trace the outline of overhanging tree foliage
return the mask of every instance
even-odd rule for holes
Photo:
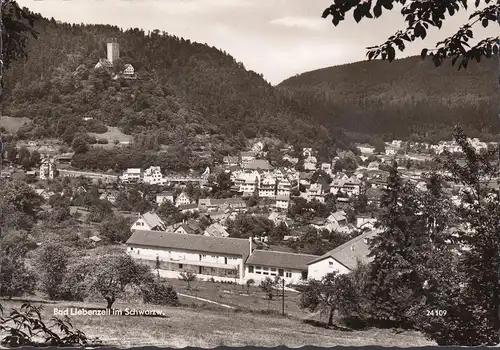
[[[485,28],[492,22],[500,21],[500,2],[492,0],[393,0],[335,0],[333,4],[324,10],[322,17],[332,16],[332,22],[336,27],[345,18],[346,14],[352,11],[354,19],[359,22],[364,18],[372,19],[381,17],[384,12],[394,10],[395,5],[402,5],[401,14],[404,18],[407,26],[404,30],[399,30],[385,42],[377,46],[368,47],[367,57],[371,60],[378,57],[392,61],[396,55],[396,48],[400,51],[404,51],[407,44],[419,39],[425,39],[427,35],[427,30],[431,27],[441,28],[446,21],[460,11],[468,9],[472,4],[477,10],[469,16],[469,22],[462,25],[455,34],[437,43],[435,49],[423,49],[421,55],[423,59],[429,54],[436,66],[440,66],[445,59],[452,58],[453,66],[460,59],[458,68],[466,68],[469,61],[474,59],[479,62],[482,57],[490,57],[499,53],[499,43],[500,37],[485,37],[476,44],[471,46],[469,42],[473,37],[473,27],[479,23]],[[481,5],[487,5],[480,9]]]
[[[12,0],[0,0],[1,11],[2,17],[1,17],[3,28],[0,28],[2,41],[2,49],[3,63],[5,68],[8,68],[10,63],[15,60],[21,59],[26,57],[25,46],[30,35],[36,38],[38,33],[34,28],[36,16],[32,14],[25,8],[20,8],[16,1]]]

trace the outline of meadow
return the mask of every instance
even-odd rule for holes
[[[166,318],[138,316],[70,316],[72,324],[92,338],[98,336],[104,345],[120,347],[143,346],[163,346],[179,348],[188,346],[193,347],[242,346],[246,345],[271,347],[278,346],[300,347],[305,345],[326,346],[361,346],[368,345],[405,347],[435,345],[416,332],[408,331],[397,334],[389,329],[370,329],[358,331],[351,331],[314,326],[294,317],[285,317],[255,313],[237,312],[233,310],[207,307],[168,307],[128,303],[116,303],[115,309],[135,308],[145,310],[162,310]],[[55,302],[43,305],[42,317],[47,320],[53,316],[54,309],[90,307],[103,307],[102,303]],[[1,301],[5,309],[21,306],[21,301]]]

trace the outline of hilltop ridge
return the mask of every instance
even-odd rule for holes
[[[283,94],[294,100],[303,111],[309,111],[313,120],[327,125],[336,125],[353,132],[366,133],[372,132],[397,138],[406,138],[417,135],[425,136],[434,135],[436,139],[449,138],[449,129],[455,123],[460,123],[472,134],[484,133],[483,138],[487,139],[500,131],[500,125],[497,115],[499,93],[497,84],[498,64],[497,59],[484,59],[480,63],[471,62],[467,69],[459,71],[448,62],[444,62],[441,67],[435,67],[430,59],[423,60],[419,57],[414,56],[390,62],[379,60],[357,62],[310,71],[284,80],[277,87]]]
[[[24,138],[43,138],[58,137],[70,144],[77,134],[106,132],[106,127],[117,127],[126,134],[133,136],[133,146],[139,148],[144,160],[145,151],[155,151],[167,147],[171,153],[180,157],[179,163],[182,168],[197,167],[202,168],[214,159],[245,148],[248,140],[257,137],[275,137],[286,143],[297,145],[318,146],[331,152],[338,147],[345,149],[351,147],[347,139],[339,130],[334,133],[311,120],[308,115],[297,110],[257,73],[245,69],[244,65],[225,52],[159,31],[145,32],[139,29],[122,30],[115,26],[103,25],[75,25],[48,20],[38,15],[36,30],[41,33],[37,39],[29,39],[27,61],[13,63],[5,77],[7,99],[4,107],[7,116],[28,118],[34,122],[22,127],[17,136]],[[120,60],[133,65],[137,79],[113,79],[105,67],[94,68],[106,55],[106,45],[110,37],[120,44]],[[102,150],[91,150],[93,157],[89,157],[88,168],[96,168],[91,159],[111,155]],[[139,158],[127,153],[128,167],[141,166]],[[203,160],[192,152],[203,152]]]

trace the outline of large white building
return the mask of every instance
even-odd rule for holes
[[[192,234],[183,234],[167,232],[136,230],[127,242],[127,253],[155,269],[157,257],[160,261],[159,275],[169,278],[178,278],[181,272],[193,271],[200,280],[230,281],[240,284],[245,284],[247,280],[252,279],[258,284],[267,277],[273,278],[278,277],[284,278],[286,284],[296,284],[308,279],[308,263],[314,260],[318,256],[271,251],[255,250],[252,239],[226,238]]]
[[[259,197],[270,198],[274,198],[276,195],[276,179],[270,176],[266,176],[260,183],[259,190]]]
[[[291,187],[291,183],[287,179],[283,179],[279,181],[277,185],[277,196],[284,196],[289,197],[290,195]]]
[[[128,168],[123,174],[120,178],[121,181],[127,183],[134,183],[141,182],[143,178],[142,171],[140,168]]]
[[[245,283],[244,272],[244,263],[252,250],[252,242],[248,239],[211,237],[209,236],[147,231],[135,231],[127,242],[127,253],[134,258],[146,263],[154,269],[158,257],[160,264],[159,275],[168,278],[178,278],[181,272],[190,271],[197,274],[197,279],[208,280],[212,278],[216,281],[232,281],[241,284]]]
[[[157,184],[159,185],[163,185],[167,182],[163,175],[159,166],[151,166],[151,167],[145,170],[143,177],[143,182],[147,184],[153,185]]]
[[[356,196],[360,194],[361,190],[361,186],[362,182],[355,176],[351,176],[350,178],[344,179],[334,179],[330,185],[330,193],[334,194],[338,194],[340,192],[347,194],[349,196],[355,195]]]

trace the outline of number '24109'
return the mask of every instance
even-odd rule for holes
[[[447,314],[447,310],[439,309],[435,309],[433,310],[425,310],[426,316],[445,316]]]

